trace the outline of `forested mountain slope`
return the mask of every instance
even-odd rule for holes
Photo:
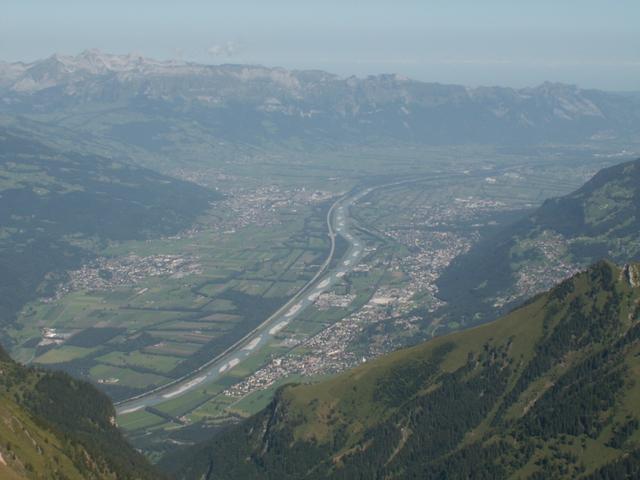
[[[496,322],[433,340],[413,348],[393,353],[320,384],[284,386],[267,409],[185,456],[181,454],[179,478],[186,479],[314,479],[325,478],[348,479],[439,478],[455,479],[532,478],[637,478],[640,467],[640,264],[622,267],[603,261],[562,283]],[[168,459],[167,465],[175,464],[177,459]]]
[[[617,262],[640,260],[640,159],[603,169],[578,190],[564,197],[549,199],[531,215],[477,244],[467,253],[455,259],[438,280],[440,296],[450,303],[449,315],[473,322],[473,317],[479,313],[487,317],[503,312],[532,295],[548,288],[579,270],[602,258]]]
[[[24,367],[14,362],[0,348],[0,479],[143,479],[156,480],[164,477],[153,469],[146,459],[128,444],[115,425],[115,411],[109,399],[89,384],[75,380],[65,374],[40,371]]]
[[[147,238],[174,233],[191,226],[194,221],[219,195],[215,192],[190,183],[174,179],[120,160],[85,154],[79,151],[58,149],[44,144],[22,131],[0,126],[0,325],[10,323],[24,303],[40,295],[46,295],[66,270],[75,268],[93,255],[93,249],[106,241]]]

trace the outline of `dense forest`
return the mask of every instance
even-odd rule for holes
[[[24,367],[14,362],[0,349],[0,459],[0,478],[95,479],[163,479],[162,475],[155,470],[142,455],[129,445],[115,424],[115,410],[109,398],[87,383],[73,379],[64,373],[53,373]]]

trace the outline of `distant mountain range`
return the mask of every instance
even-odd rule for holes
[[[286,386],[280,390],[268,408],[192,452],[167,459],[165,467],[179,466],[177,476],[182,479],[393,479],[422,478],[471,479],[521,478],[536,479],[570,478],[603,479],[639,478],[640,472],[640,385],[636,379],[640,366],[640,264],[620,267],[601,261],[496,322],[434,340],[369,362],[330,380],[316,384]]]
[[[268,408],[210,441],[167,458],[161,467],[182,479],[263,479],[526,478],[590,478],[640,478],[640,263],[623,264],[640,258],[640,160],[603,170],[576,192],[547,202],[527,218],[484,240],[452,263],[439,281],[440,295],[450,303],[446,314],[473,325],[532,299],[498,321],[401,350],[317,384],[283,386]],[[77,56],[55,56],[31,63],[0,63],[0,328],[8,325],[26,302],[50,292],[54,283],[94,254],[91,246],[114,240],[141,239],[173,234],[189,226],[219,195],[214,191],[143,168],[118,153],[132,147],[156,152],[183,140],[191,148],[214,138],[221,143],[327,147],[384,143],[523,145],[560,142],[637,141],[640,137],[640,97],[547,83],[531,89],[475,88],[419,82],[393,75],[343,78],[328,73],[241,65],[202,65],[177,61],[157,61],[134,55],[110,55],[92,49]],[[114,424],[114,410],[108,398],[83,381],[18,365],[0,349],[0,478],[141,479],[162,478],[123,438]]]
[[[110,134],[116,137],[129,125],[130,134],[167,138],[174,123],[180,119],[196,122],[213,135],[226,140],[252,143],[304,141],[333,144],[391,141],[406,141],[429,144],[534,144],[542,142],[576,142],[636,138],[640,132],[640,97],[582,89],[569,85],[546,83],[534,88],[469,87],[419,82],[395,75],[344,78],[317,70],[297,71],[246,65],[206,65],[177,61],[157,61],[134,55],[112,55],[89,49],[75,57],[57,55],[31,63],[0,63],[0,113],[37,116],[59,112],[87,112],[87,108],[137,113],[136,121],[119,118]]]
[[[542,206],[525,218],[486,238],[477,244],[467,253],[456,258],[438,280],[440,296],[451,304],[447,314],[458,320],[465,318],[468,323],[476,323],[506,311],[525,299],[550,287],[575,272],[602,258],[618,262],[633,260],[640,261],[640,159],[601,170],[581,188],[567,196],[546,200]]]

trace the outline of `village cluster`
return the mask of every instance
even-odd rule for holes
[[[174,278],[181,278],[188,275],[201,274],[201,267],[196,258],[189,255],[172,255],[165,254],[145,256],[131,255],[112,258],[99,258],[87,264],[76,270],[67,271],[68,280],[59,285],[53,298],[42,299],[47,303],[59,299],[64,295],[73,291],[86,291],[113,290],[117,288],[132,286],[150,277],[166,276]]]
[[[437,279],[455,257],[467,251],[477,239],[477,233],[461,234],[454,224],[462,220],[476,219],[484,213],[508,208],[503,202],[464,197],[453,202],[414,207],[410,218],[401,223],[378,226],[384,235],[407,247],[408,255],[386,257],[369,255],[353,268],[352,274],[365,273],[380,267],[388,272],[399,272],[403,281],[398,285],[380,285],[367,304],[315,335],[305,339],[295,334],[286,339],[291,346],[300,346],[301,355],[294,350],[288,354],[272,358],[268,364],[240,382],[227,389],[225,394],[239,398],[268,387],[291,376],[311,377],[340,372],[369,359],[386,353],[398,347],[403,337],[419,331],[424,318],[416,313],[418,307],[430,315],[445,304],[438,297]],[[347,308],[352,301],[351,297],[329,292],[316,299],[317,308]],[[388,332],[402,332],[402,338]],[[357,350],[364,350],[366,354],[355,354]],[[541,248],[553,248],[549,244]]]

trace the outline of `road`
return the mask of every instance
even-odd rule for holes
[[[514,164],[506,168],[488,170],[484,168],[477,171],[465,171],[461,173],[446,172],[419,178],[405,179],[369,187],[364,190],[354,191],[336,200],[329,210],[326,218],[328,233],[331,240],[331,246],[329,254],[313,278],[306,284],[285,304],[257,327],[217,356],[190,373],[167,384],[116,404],[116,410],[119,415],[133,412],[171,400],[216,380],[264,346],[315,301],[320,294],[332,288],[338,280],[358,264],[364,253],[364,242],[351,230],[350,219],[346,216],[349,206],[372,191],[395,186],[420,182],[428,178],[435,181],[440,176],[449,180],[453,177],[472,178],[500,174],[523,166]],[[339,262],[335,262],[336,237],[339,233],[349,244],[348,249]]]
[[[335,283],[358,263],[364,253],[364,242],[350,230],[350,221],[347,217],[347,212],[350,205],[373,189],[369,189],[341,197],[333,204],[327,214],[327,228],[331,243],[330,252],[314,277],[301,288],[296,295],[257,327],[213,359],[187,375],[155,389],[116,404],[116,412],[120,415],[136,411],[174,399],[192,390],[213,382],[264,346],[315,301],[320,294],[332,288]],[[339,233],[349,244],[347,251],[337,264],[328,270],[334,260],[336,239]]]

